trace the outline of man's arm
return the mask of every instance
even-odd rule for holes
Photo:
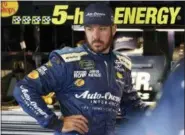
[[[23,80],[19,81],[16,85],[13,93],[16,100],[23,109],[26,112],[37,120],[40,125],[46,128],[49,128],[54,130],[61,131],[62,123],[62,121],[58,119],[54,112],[48,108],[45,102],[43,101],[42,96],[47,94],[53,91],[56,92],[62,89],[62,86],[64,82],[65,79],[66,81],[65,74],[65,68],[64,64],[61,60],[60,56],[59,55],[55,53],[51,53],[48,63],[43,65],[35,70],[34,70],[26,76],[25,76]]]
[[[125,79],[126,77],[125,82],[125,87],[123,89],[123,94],[120,107],[121,107],[121,112],[127,116],[133,116],[138,115],[145,112],[148,107],[141,99],[137,92],[133,87],[132,82],[131,72],[131,68],[129,69],[127,69]]]

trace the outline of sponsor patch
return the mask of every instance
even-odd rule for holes
[[[123,79],[123,74],[122,74],[119,72],[116,73],[117,78],[122,79]]]
[[[74,84],[79,87],[84,85],[85,83],[86,82],[82,79],[77,79]]]
[[[35,113],[37,115],[41,115],[45,117],[43,118],[48,118],[48,114],[38,106],[38,103],[33,100],[32,99],[28,90],[29,89],[24,88],[22,84],[20,87],[21,91],[22,92],[21,97],[28,108],[32,110],[34,114]],[[38,73],[37,70],[36,72]]]
[[[88,99],[92,99],[97,100],[102,99],[107,100],[111,100],[116,102],[120,102],[121,98],[112,94],[109,92],[107,92],[103,94],[97,92],[93,93],[89,93],[91,92],[87,90],[88,91],[84,91],[82,94],[78,95],[80,94],[75,94],[75,97],[79,99],[79,98]]]
[[[65,62],[69,62],[78,61],[82,59],[80,58],[84,55],[87,55],[89,53],[85,52],[81,52],[79,53],[75,53],[65,54],[61,55],[61,56]]]
[[[88,77],[101,77],[101,74],[99,70],[90,70],[88,74]]]
[[[130,60],[129,59],[128,57],[127,59],[125,55],[125,57],[123,56],[117,55],[117,57],[122,64],[127,68],[130,70],[131,70],[132,66],[132,64]]]
[[[42,66],[37,69],[38,71],[41,75],[45,75],[46,73],[44,72],[48,70],[47,69],[45,66]]]
[[[106,16],[106,14],[104,13],[94,12],[92,13],[90,12],[86,14],[86,16],[91,17],[99,17]]]
[[[38,71],[34,70],[28,74],[28,77],[32,79],[36,79],[40,76],[39,75]]]
[[[121,94],[120,96],[114,95],[110,92],[102,93],[97,92],[93,92],[93,93],[88,90],[84,91],[82,93],[78,93],[74,94],[75,98],[85,100],[87,103],[87,101],[92,105],[90,106],[83,106],[83,109],[87,110],[90,109],[95,111],[98,112],[98,111],[103,112],[112,112],[117,113],[118,111],[118,109],[120,105],[121,97],[120,98]]]
[[[87,71],[74,71],[74,78],[83,78],[87,76]]]
[[[79,63],[80,68],[86,70],[90,70],[95,69],[95,65],[94,61],[90,60],[81,60]]]
[[[118,71],[120,72],[124,72],[125,71],[123,65],[119,60],[115,60],[115,64],[114,68]]]

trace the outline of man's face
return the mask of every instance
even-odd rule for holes
[[[112,43],[113,37],[115,34],[115,30],[116,32],[115,26],[109,26],[93,25],[88,25],[90,26],[86,26],[85,29],[86,39],[90,47],[94,52],[99,53],[108,53],[111,45]]]

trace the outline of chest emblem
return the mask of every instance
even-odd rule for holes
[[[116,75],[118,79],[123,79],[123,74],[119,73],[121,72],[116,72]]]
[[[79,60],[79,65],[81,69],[86,70],[90,70],[95,69],[95,65],[94,61],[90,60],[81,60],[80,62]]]
[[[78,79],[73,83],[77,86],[80,87],[84,85],[85,83],[86,82],[82,79]]]

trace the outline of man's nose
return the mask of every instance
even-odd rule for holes
[[[96,40],[98,40],[100,37],[100,31],[98,29],[94,29],[93,32],[92,36],[93,34],[93,39]]]

